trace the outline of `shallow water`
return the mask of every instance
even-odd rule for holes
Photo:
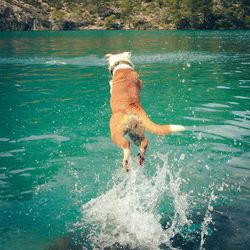
[[[85,31],[81,32],[0,32],[0,215],[0,249],[99,249],[250,249],[249,224],[250,207],[249,203],[250,129],[250,31],[238,31],[204,32],[198,31]],[[131,160],[132,172],[126,175],[121,166],[122,152],[111,143],[108,124],[110,115],[109,98],[109,73],[103,56],[108,52],[132,51],[132,58],[144,84],[141,94],[143,106],[154,122],[187,125],[187,131],[164,137],[146,134],[150,141],[144,168],[139,167],[136,158],[138,149],[133,146]]]

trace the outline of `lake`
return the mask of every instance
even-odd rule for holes
[[[82,249],[196,249],[250,249],[250,177],[250,31],[88,31],[54,32],[0,32],[0,242],[1,250]],[[144,167],[138,166],[137,159],[138,148],[132,147],[130,162],[132,169],[128,175],[121,166],[122,151],[111,142],[109,130],[109,120],[111,113],[109,102],[110,94],[109,83],[110,77],[104,57],[105,53],[117,53],[131,50],[133,61],[143,83],[141,95],[142,105],[153,121],[163,124],[178,124],[186,126],[186,131],[162,137],[148,134],[149,144]]]

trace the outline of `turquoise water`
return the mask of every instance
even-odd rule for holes
[[[250,223],[250,186],[249,182],[250,150],[250,31],[238,31],[204,32],[198,31],[84,31],[80,32],[0,32],[0,244],[1,250],[14,249],[31,250],[50,249],[237,249],[250,249],[249,227]],[[110,108],[109,103],[109,83],[110,77],[104,57],[106,53],[114,53],[132,50],[132,59],[143,82],[141,96],[143,107],[154,122],[187,125],[187,131],[164,137],[147,134],[149,145],[144,168],[139,167],[136,158],[138,149],[133,146],[131,160],[132,171],[127,175],[121,167],[122,153],[111,141],[109,131]]]

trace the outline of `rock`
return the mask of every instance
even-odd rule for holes
[[[50,22],[48,21],[48,17],[45,11],[41,9],[25,3],[21,1],[17,1],[13,0],[13,1],[6,2],[8,1],[1,1],[0,4],[0,30],[2,31],[6,31],[29,30],[41,30],[50,29]]]

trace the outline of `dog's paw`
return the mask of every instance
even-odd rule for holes
[[[130,170],[130,168],[128,160],[125,160],[123,163],[124,170],[128,173]]]
[[[139,164],[142,166],[144,164],[145,158],[143,154],[139,153],[138,154],[139,160]]]

